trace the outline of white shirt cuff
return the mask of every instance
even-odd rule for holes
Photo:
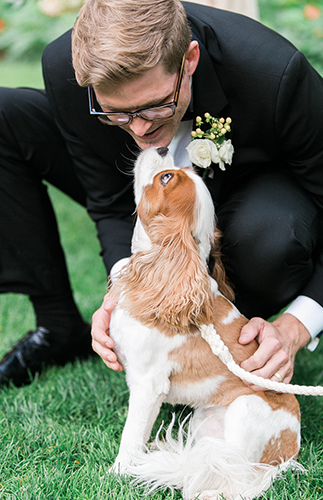
[[[285,313],[291,314],[297,318],[307,329],[312,337],[312,341],[307,345],[307,348],[312,351],[317,347],[319,340],[318,334],[323,330],[323,307],[319,305],[316,301],[308,297],[301,295],[294,300],[286,310]]]
[[[123,258],[115,263],[112,267],[110,273],[110,278],[112,283],[114,283],[120,275],[121,269],[128,263],[130,258]]]

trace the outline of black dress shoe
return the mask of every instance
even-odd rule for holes
[[[77,358],[85,358],[89,356],[93,353],[91,345],[90,325],[86,325],[86,327],[80,335],[76,336],[66,342],[58,342],[56,338],[51,339],[52,336],[49,330],[43,327],[38,327],[36,330],[30,331],[8,352],[0,362],[0,385],[7,385],[11,381],[15,386],[20,386],[31,382],[31,377],[42,370],[44,365],[55,364],[62,365]]]

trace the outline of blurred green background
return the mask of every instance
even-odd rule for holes
[[[29,86],[42,86],[42,82],[40,61],[42,52],[45,46],[72,26],[76,18],[78,11],[84,0],[1,0],[0,5],[0,85],[16,86],[20,85]],[[323,0],[314,0],[310,2],[303,0],[259,0],[261,22],[274,29],[286,37],[302,51],[317,70],[323,75]]]

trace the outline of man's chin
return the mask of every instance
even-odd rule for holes
[[[140,137],[133,135],[133,138],[139,147],[143,150],[147,149],[151,147],[168,147],[172,139],[165,131],[164,126],[162,125],[152,133],[144,136]]]
[[[162,141],[150,142],[151,143],[143,142],[137,142],[137,145],[143,150],[145,150],[151,147],[158,147],[156,148],[163,147],[168,147],[170,142],[171,141],[165,141],[160,140]]]

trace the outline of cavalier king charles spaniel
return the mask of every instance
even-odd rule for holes
[[[115,351],[126,372],[126,378],[130,393],[128,414],[122,436],[119,452],[112,470],[117,473],[132,475],[153,489],[164,487],[181,489],[184,499],[253,499],[268,489],[275,477],[288,467],[298,467],[295,461],[300,447],[300,414],[298,402],[293,395],[276,393],[271,391],[255,392],[229,371],[213,352],[200,333],[199,326],[212,324],[238,364],[252,355],[258,347],[256,340],[245,346],[238,344],[240,330],[248,321],[232,303],[233,292],[226,280],[220,257],[220,234],[216,227],[213,201],[201,177],[191,168],[176,168],[167,148],[150,148],[139,155],[135,165],[135,197],[138,215],[132,242],[132,255],[111,287],[111,294],[118,302],[111,319],[110,333],[115,343]],[[162,440],[158,435],[151,449],[147,444],[153,426],[163,402],[191,406],[195,411],[179,427],[177,438],[173,437],[174,418]],[[211,254],[215,263],[211,277],[208,270],[208,262]]]

